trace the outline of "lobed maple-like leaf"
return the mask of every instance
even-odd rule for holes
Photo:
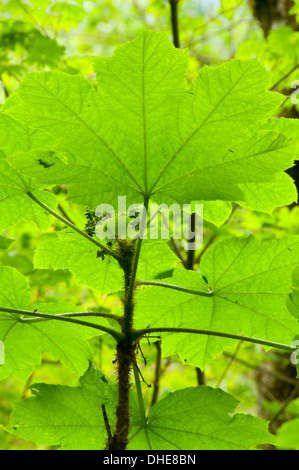
[[[151,450],[247,450],[259,443],[275,443],[275,438],[267,432],[268,425],[266,421],[249,415],[239,414],[231,415],[239,402],[232,396],[220,389],[204,386],[183,389],[168,394],[151,408],[146,424],[139,416],[132,416],[131,423],[131,431],[128,449]]]
[[[219,389],[203,386],[181,390],[169,394],[151,409],[147,423],[143,424],[140,417],[137,402],[132,393],[131,416],[131,430],[128,449],[171,450],[203,450],[207,449],[244,450],[262,443],[274,443],[276,439],[267,432],[267,422],[253,416],[241,414],[230,416],[234,411],[238,402],[235,398]],[[80,380],[80,387],[75,388],[40,384],[31,387],[35,395],[17,404],[11,418],[10,426],[5,427],[6,430],[23,438],[31,440],[40,445],[57,445],[60,449],[85,450],[104,450],[107,436],[103,421],[102,406],[104,403],[112,431],[115,423],[116,389],[108,384],[99,371],[91,368]]]
[[[205,254],[200,265],[200,273],[177,269],[172,277],[162,281],[201,292],[212,293],[211,298],[159,287],[147,287],[138,290],[135,323],[136,328],[144,328],[145,322],[150,323],[151,327],[191,328],[238,334],[289,344],[299,332],[298,320],[288,312],[287,302],[292,291],[292,274],[299,262],[299,239],[295,236],[264,243],[261,246],[253,236],[246,238],[230,238],[219,243]],[[204,366],[228,345],[233,344],[232,340],[213,336],[184,334],[166,336],[163,342],[165,355],[177,354],[200,367]]]
[[[106,255],[104,260],[97,256],[97,249],[87,240],[76,233],[68,231],[63,231],[54,239],[52,238],[39,244],[34,261],[35,268],[45,269],[49,268],[60,269],[68,269],[74,274],[79,285],[84,285],[93,290],[105,293],[115,292],[121,289],[123,280],[123,274],[117,261]],[[154,278],[158,276],[161,272],[173,269],[176,265],[177,259],[165,242],[154,240],[149,240],[144,243],[143,249],[138,270],[139,277]]]
[[[35,396],[20,402],[16,407],[11,417],[10,426],[4,428],[9,432],[42,445],[42,444],[58,446],[65,450],[97,450],[104,449],[107,438],[102,413],[102,404],[105,404],[111,426],[113,426],[115,419],[114,409],[117,397],[115,388],[107,385],[107,379],[99,372],[91,368],[80,380],[80,387],[71,387],[56,385],[35,384],[32,389]]]
[[[23,381],[27,379],[34,369],[35,365],[40,363],[42,353],[45,352],[55,360],[61,361],[77,376],[83,375],[92,359],[91,351],[85,339],[95,336],[95,330],[87,327],[54,321],[40,321],[32,323],[20,322],[20,315],[9,313],[0,312],[0,340],[4,342],[5,348],[5,364],[0,365],[0,378],[2,379],[11,374]],[[56,302],[38,304],[27,307],[30,300],[30,293],[28,283],[25,277],[15,269],[10,267],[0,267],[0,306],[34,311],[36,309],[41,313],[48,313],[52,314],[82,311],[82,309],[67,303]]]
[[[145,195],[160,203],[176,202],[183,203],[200,200],[214,200],[234,201],[261,210],[271,211],[277,205],[283,205],[294,200],[296,193],[291,178],[281,172],[292,165],[297,153],[297,141],[288,136],[288,120],[281,131],[274,126],[267,128],[266,123],[284,98],[277,93],[267,91],[268,73],[258,60],[242,61],[231,61],[218,67],[204,67],[188,90],[185,78],[188,51],[175,49],[165,34],[147,31],[136,39],[117,49],[112,58],[95,58],[98,88],[83,77],[54,72],[27,74],[17,92],[9,99],[4,107],[5,113],[48,137],[48,144],[38,147],[38,138],[27,157],[20,152],[7,157],[15,165],[23,159],[22,171],[31,175],[40,175],[39,161],[43,152],[49,156],[52,151],[51,167],[44,167],[45,177],[40,177],[52,184],[71,183],[69,197],[77,203],[95,206],[102,202],[114,203],[119,195],[127,195],[129,203],[142,202]],[[277,193],[271,204],[273,189]],[[8,139],[16,138],[12,132]],[[283,183],[284,191],[278,195]]]

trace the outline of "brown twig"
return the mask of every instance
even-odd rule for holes
[[[289,404],[297,395],[299,391],[299,380],[298,380],[296,385],[291,393],[280,409],[277,412],[271,420],[269,425],[269,429],[272,433],[275,429],[275,425],[279,417],[284,411]]]
[[[216,386],[216,387],[220,387],[221,382],[223,381],[229,370],[232,365],[236,359],[236,357],[242,343],[241,341],[240,341],[237,346],[233,355],[230,356],[230,360],[223,372]]]
[[[169,0],[169,2],[171,10],[171,22],[173,37],[173,41],[174,45],[176,48],[180,48],[179,32],[178,19],[178,6],[179,0]]]
[[[112,438],[111,430],[107,414],[105,404],[102,404],[102,411],[105,427],[107,434],[108,438],[108,442],[110,442]]]
[[[290,71],[278,80],[270,89],[270,91],[271,91],[275,90],[280,83],[290,76],[293,72],[299,68],[299,64],[295,65]]]

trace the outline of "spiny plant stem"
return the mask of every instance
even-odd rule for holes
[[[205,330],[186,328],[161,328],[157,327],[155,328],[147,328],[133,331],[132,338],[136,341],[140,339],[144,336],[153,333],[180,333],[195,334],[213,336],[220,337],[249,342],[290,352],[296,351],[296,348],[292,346],[261,339],[249,337],[241,335],[236,335],[228,333],[213,331],[209,330]]]
[[[117,344],[117,362],[118,384],[118,403],[116,411],[116,428],[113,436],[108,440],[106,448],[109,450],[125,450],[128,443],[128,439],[130,420],[130,409],[129,411],[130,402],[129,398],[130,392],[130,377],[133,363],[135,360],[135,345],[127,342],[128,341],[122,341]]]
[[[116,428],[113,437],[108,440],[106,448],[109,450],[125,450],[127,446],[128,442],[130,419],[129,409],[130,405],[130,377],[133,365],[136,363],[136,356],[135,352],[136,346],[136,341],[132,338],[133,326],[134,302],[134,297],[136,286],[135,281],[141,249],[144,230],[146,229],[147,217],[147,212],[149,199],[145,197],[144,204],[145,210],[143,210],[141,223],[140,224],[139,236],[136,249],[134,241],[122,240],[118,240],[121,257],[119,261],[120,267],[124,270],[125,286],[124,313],[122,328],[124,339],[117,344],[117,363],[118,385],[118,403],[116,411]]]
[[[117,331],[109,328],[73,318],[66,317],[61,315],[39,313],[39,312],[23,310],[5,307],[0,307],[0,311],[7,313],[21,315],[28,315],[33,317],[46,319],[49,320],[54,320],[67,322],[77,324],[83,326],[85,326],[99,330],[109,334],[118,342],[123,340],[124,335]],[[18,319],[18,321],[22,321],[24,319]]]
[[[106,447],[107,450],[125,450],[127,446],[130,420],[129,408],[130,404],[130,377],[133,365],[135,361],[135,344],[131,338],[131,334],[133,322],[134,300],[134,283],[132,291],[130,289],[135,253],[135,246],[126,240],[121,240],[119,243],[119,248],[123,258],[119,263],[124,272],[125,284],[124,312],[122,328],[124,339],[117,344],[117,355],[116,360],[117,364],[118,386],[118,402],[116,410],[116,427],[113,436],[109,438]]]
[[[198,291],[194,289],[189,289],[184,287],[162,282],[154,281],[138,281],[138,285],[152,286],[157,287],[163,287],[165,288],[177,290],[181,292],[186,293],[192,294],[205,297],[213,297],[213,292],[204,292]]]
[[[89,236],[88,234],[81,230],[75,225],[68,220],[57,213],[37,198],[29,191],[26,194],[34,201],[39,205],[45,210],[53,216],[88,240],[92,243],[101,248],[106,254],[111,256],[116,259],[119,260],[120,256],[106,246]]]

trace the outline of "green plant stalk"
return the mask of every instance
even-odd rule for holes
[[[173,42],[175,47],[178,48],[180,47],[179,33],[178,18],[178,4],[179,0],[169,0],[169,2],[171,10],[171,22],[173,37]]]
[[[220,337],[249,342],[272,348],[274,348],[290,352],[296,351],[296,347],[266,340],[239,335],[209,330],[194,329],[188,328],[172,328],[154,327],[152,328],[148,328],[136,330],[132,333],[132,338],[136,341],[149,334],[154,333],[183,333],[204,335]]]
[[[145,209],[142,214],[142,218],[140,230],[141,234],[142,235],[138,238],[136,251],[135,255],[132,269],[131,276],[128,293],[131,296],[133,292],[135,287],[135,283],[138,266],[139,260],[142,244],[143,239],[142,236],[147,225],[147,218],[146,220],[149,202],[149,197],[148,197],[144,199],[144,207]]]
[[[77,324],[83,326],[85,326],[99,330],[109,334],[118,342],[123,340],[124,336],[122,333],[107,327],[102,326],[91,323],[73,318],[65,317],[66,316],[47,314],[34,312],[30,311],[11,308],[5,307],[0,307],[0,311],[7,313],[13,314],[24,315],[28,315],[33,317],[46,319],[49,320],[54,320],[67,322]]]
[[[76,226],[53,210],[37,198],[29,191],[26,194],[34,201],[50,214],[75,231],[97,246],[103,250],[106,254],[111,256],[117,260],[121,259],[120,258],[117,254],[106,246],[89,236],[88,234],[81,230]]]
[[[155,377],[153,387],[153,393],[151,403],[151,407],[158,401],[160,385],[161,370],[162,360],[162,355],[161,340],[158,341],[154,343],[157,349],[156,368],[155,373]]]
[[[93,317],[110,319],[114,320],[120,324],[122,324],[123,318],[119,316],[111,314],[97,312],[99,313],[93,312],[76,312],[72,313],[69,313],[55,314],[55,317],[61,317],[65,318],[72,317],[70,318],[83,317]],[[25,318],[27,319],[22,319],[22,322],[28,322],[26,323],[33,322],[48,321],[52,319],[53,318]]]
[[[162,287],[170,289],[177,290],[181,292],[200,296],[207,297],[213,297],[215,293],[211,292],[204,292],[198,291],[194,289],[189,289],[184,287],[162,282],[152,281],[138,281],[138,285],[150,286],[157,287]]]
[[[145,410],[144,403],[141,386],[138,369],[136,365],[134,363],[134,376],[136,388],[140,418],[142,427],[145,433],[145,434],[149,448],[151,450],[151,446],[148,434],[147,423],[146,413]]]
[[[146,425],[146,417],[142,392],[139,375],[138,369],[136,365],[135,364],[133,368],[134,370],[134,376],[136,388],[138,402],[140,415],[142,425],[145,427]]]

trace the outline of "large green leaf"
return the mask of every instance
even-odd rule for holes
[[[205,386],[185,389],[169,394],[152,408],[146,426],[142,424],[139,414],[136,399],[132,399],[131,414],[131,431],[128,449],[175,450],[180,449],[185,450],[206,449],[245,450],[262,443],[275,443],[274,437],[267,433],[267,422],[249,415],[237,414],[231,417],[238,402],[231,395]],[[104,449],[107,438],[102,415],[102,404],[105,404],[110,425],[113,431],[115,420],[116,389],[108,385],[100,372],[90,369],[80,381],[80,387],[76,388],[40,384],[32,386],[35,396],[18,403],[12,415],[11,424],[6,430],[23,438],[31,440],[39,444],[56,445],[62,449],[83,450],[99,450]]]
[[[131,422],[132,427],[128,449],[154,450],[245,450],[262,443],[274,443],[276,439],[267,432],[267,422],[250,415],[238,414],[231,416],[239,402],[230,395],[219,389],[203,386],[184,389],[171,393],[154,405],[150,411],[147,423],[143,425],[142,418],[133,415]]]
[[[115,292],[121,289],[123,278],[123,273],[120,268],[118,263],[115,259],[106,256],[104,260],[97,256],[97,249],[87,240],[76,233],[68,231],[61,231],[58,237],[52,238],[40,244],[35,255],[35,268],[47,269],[51,267],[55,269],[69,269],[75,276],[78,284],[86,286],[93,290],[105,293]],[[161,272],[172,269],[176,266],[177,259],[165,242],[152,240],[149,240],[144,242],[144,247],[141,256],[138,272],[140,277],[155,278]]]
[[[122,282],[122,272],[116,260],[110,257],[105,257],[104,261],[97,256],[97,250],[95,246],[86,239],[76,233],[66,229],[65,231],[59,232],[58,236],[53,237],[39,244],[34,260],[34,264],[35,268],[44,269],[52,268],[56,270],[59,269],[69,269],[75,276],[76,280],[79,285],[84,285],[93,290],[107,293],[119,290]]]
[[[186,89],[185,77],[187,52],[174,48],[164,33],[146,32],[141,37],[118,48],[112,58],[95,59],[98,84],[98,90],[85,78],[56,72],[32,73],[25,77],[18,91],[5,105],[5,112],[33,128],[45,131],[48,136],[48,151],[58,152],[48,173],[52,183],[71,183],[70,196],[77,203],[95,206],[101,202],[115,202],[117,196],[126,194],[129,202],[142,202],[144,194],[150,195],[158,202],[176,201],[186,203],[192,200],[216,200],[239,201],[254,207],[262,196],[269,199],[279,173],[291,166],[297,152],[297,143],[288,137],[287,126],[281,132],[275,129],[266,130],[264,125],[283,99],[282,95],[266,91],[268,84],[268,72],[257,60],[244,61],[231,61],[216,68],[204,67],[190,89]],[[295,197],[291,182],[285,195],[275,201],[279,206]],[[41,157],[30,155],[27,170],[33,175]],[[256,201],[251,197],[252,191],[256,193]],[[242,188],[249,183],[254,187]],[[254,134],[249,128],[254,124]]]
[[[246,183],[239,185],[246,196],[246,202],[240,201],[240,205],[249,209],[267,213],[272,213],[275,208],[292,204],[293,202],[297,202],[298,196],[296,187],[293,180],[285,173],[279,173],[276,177],[275,181],[267,183],[257,184],[259,183]]]
[[[26,439],[31,440],[39,444],[54,445],[66,450],[99,450],[104,449],[107,437],[104,425],[102,410],[102,404],[105,404],[111,427],[115,422],[114,409],[116,401],[116,390],[106,384],[107,380],[96,369],[92,369],[80,379],[80,387],[71,387],[40,384],[34,385],[33,390],[36,396],[18,403],[11,417],[11,426],[5,429]]]
[[[157,287],[143,288],[138,291],[135,326],[144,328],[145,322],[153,327],[177,327],[203,329],[250,336],[290,344],[299,330],[298,321],[288,312],[287,301],[292,289],[292,273],[299,262],[299,239],[295,236],[259,245],[254,237],[244,238],[233,238],[225,240],[206,253],[202,260],[200,273],[178,269],[172,277],[163,281],[198,291],[214,293],[212,297],[204,297]],[[182,358],[202,367],[227,346],[233,344],[232,340],[211,336],[187,335],[179,333],[170,335],[164,339],[165,355],[179,353]]]
[[[40,364],[42,352],[46,352],[55,360],[60,360],[73,372],[79,376],[83,375],[89,365],[91,358],[91,352],[85,340],[95,335],[96,330],[72,324],[53,321],[42,321],[31,323],[19,322],[20,315],[5,313],[0,311],[0,340],[4,342],[5,350],[5,364],[0,365],[0,379],[11,374],[24,381],[32,372],[36,364]],[[0,307],[8,307],[28,310],[28,305],[30,298],[29,286],[25,277],[12,267],[0,267],[0,283],[1,287],[0,298]],[[70,304],[56,302],[34,305],[30,307],[31,312],[37,308],[39,312],[53,314],[80,311],[79,308]]]

